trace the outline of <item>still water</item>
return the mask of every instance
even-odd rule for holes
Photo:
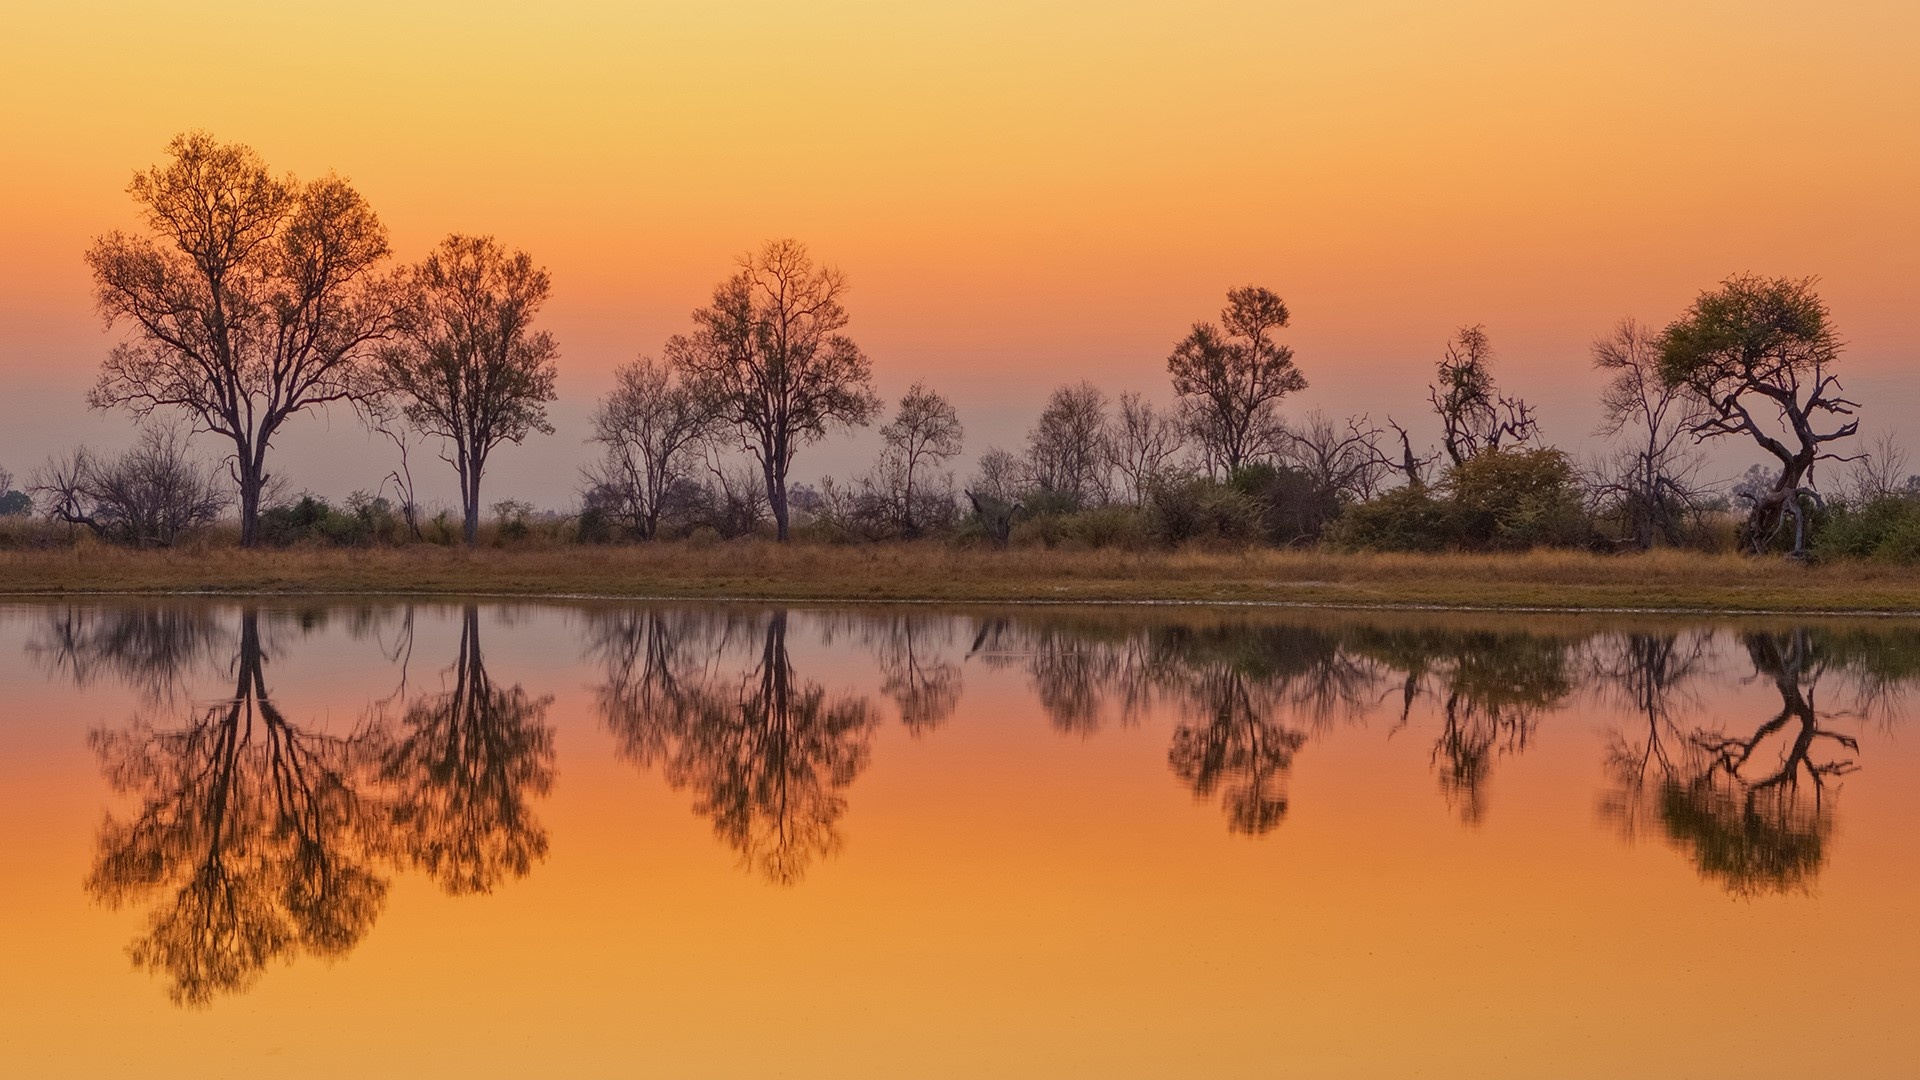
[[[747,606],[304,604],[29,604],[0,606],[0,1073],[10,1076],[980,1076],[1883,1077],[1920,1075],[1920,761],[1908,716],[1920,698],[1920,626],[1903,623],[1687,621],[1096,609],[775,609]]]

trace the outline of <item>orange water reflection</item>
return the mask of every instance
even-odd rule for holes
[[[1920,666],[1920,633],[1899,624],[1711,624],[1390,616],[624,607],[68,605],[0,609],[0,672],[17,691],[1,731],[7,970],[0,982],[0,1025],[21,1075],[184,1074],[264,1066],[277,1075],[373,1073],[663,1075],[1273,1075],[1724,1075],[1728,1041],[1774,1046],[1771,1020],[1751,1006],[1755,950],[1772,941],[1794,960],[1809,1020],[1862,1033],[1837,1045],[1795,1045],[1739,1067],[1742,1075],[1896,1075],[1917,1049],[1900,1018],[1911,1009],[1920,760],[1896,736]]]

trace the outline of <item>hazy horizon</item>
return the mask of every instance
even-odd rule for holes
[[[1920,75],[1906,59],[1920,14],[1895,4],[1840,4],[1813,21],[1790,5],[1616,5],[1577,13],[1483,2],[1436,11],[1421,5],[1204,5],[1169,14],[1121,6],[885,5],[650,7],[645,13],[549,4],[532,24],[510,6],[404,10],[349,4],[328,21],[234,5],[191,5],[162,14],[68,5],[21,12],[0,50],[13,167],[0,172],[0,464],[20,475],[75,444],[125,445],[129,420],[87,410],[83,397],[116,333],[102,330],[82,254],[95,235],[135,224],[126,183],[184,129],[252,145],[276,171],[348,176],[384,219],[398,260],[413,261],[448,231],[490,232],[551,270],[555,294],[542,320],[563,351],[555,435],[503,450],[489,469],[486,496],[560,508],[575,497],[588,412],[620,362],[659,350],[744,250],[792,235],[850,276],[851,333],[873,359],[878,391],[890,400],[919,378],[953,398],[968,430],[961,475],[988,445],[1017,446],[1052,387],[1080,379],[1169,401],[1164,358],[1194,320],[1215,318],[1228,287],[1260,283],[1284,296],[1294,315],[1286,337],[1311,385],[1284,412],[1392,415],[1435,437],[1423,390],[1445,341],[1460,324],[1487,325],[1504,387],[1538,404],[1546,440],[1583,455],[1598,415],[1587,345],[1625,315],[1660,325],[1730,273],[1817,277],[1848,347],[1838,369],[1872,439],[1920,404],[1920,333],[1904,304],[1920,269]],[[375,487],[394,461],[344,410],[291,423],[274,457],[289,486],[333,496]],[[794,472],[802,482],[864,470],[878,441],[870,429],[802,453]],[[425,499],[451,500],[451,470],[416,467]],[[1730,447],[1716,473],[1735,475],[1758,454]],[[206,39],[221,43],[218,61],[190,62]]]

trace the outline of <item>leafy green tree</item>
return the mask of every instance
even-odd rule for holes
[[[1819,500],[1810,482],[1817,462],[1838,458],[1826,447],[1857,433],[1858,421],[1848,419],[1823,427],[1821,419],[1852,416],[1857,404],[1838,395],[1842,388],[1830,369],[1839,356],[1840,342],[1826,305],[1814,290],[1814,280],[1738,275],[1699,295],[1686,313],[1667,327],[1662,339],[1659,372],[1666,384],[1684,388],[1705,405],[1705,415],[1691,426],[1697,440],[1746,436],[1776,461],[1779,471],[1771,486],[1755,494],[1742,533],[1743,546],[1758,554],[1776,543],[1790,518],[1794,523],[1791,553],[1803,556],[1809,539],[1804,501]]]

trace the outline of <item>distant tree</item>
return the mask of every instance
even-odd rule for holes
[[[142,546],[170,546],[183,534],[215,523],[230,500],[213,469],[194,460],[188,453],[187,440],[172,427],[150,426],[143,429],[138,444],[117,457],[102,457],[83,447],[67,457],[50,461],[36,476],[31,486],[51,518],[87,528],[95,535],[110,542]]]
[[[1374,496],[1387,473],[1395,466],[1380,445],[1382,433],[1364,418],[1350,418],[1339,424],[1318,411],[1308,414],[1304,423],[1286,431],[1281,460],[1309,480],[1319,501],[1341,504],[1363,501]]]
[[[1773,545],[1790,517],[1795,523],[1792,553],[1804,555],[1808,538],[1802,499],[1818,500],[1810,478],[1818,461],[1842,459],[1824,448],[1857,432],[1858,422],[1850,419],[1824,432],[1815,426],[1819,415],[1852,416],[1856,404],[1838,395],[1841,387],[1829,370],[1841,347],[1825,304],[1813,289],[1814,279],[1765,278],[1741,274],[1700,295],[1688,311],[1666,329],[1661,342],[1660,373],[1665,384],[1682,387],[1705,404],[1705,413],[1691,428],[1697,440],[1745,434],[1778,462],[1779,472],[1771,488],[1755,497],[1742,533],[1743,546],[1757,553]]]
[[[1463,326],[1446,347],[1428,396],[1443,426],[1443,448],[1456,467],[1483,453],[1497,451],[1505,445],[1525,442],[1539,433],[1532,409],[1523,400],[1500,393],[1492,373],[1492,349],[1483,325]]]
[[[1295,365],[1291,348],[1270,339],[1274,331],[1287,327],[1291,315],[1281,298],[1265,288],[1249,286],[1231,290],[1219,326],[1200,321],[1176,347],[1167,361],[1175,392],[1180,396],[1191,430],[1214,469],[1228,475],[1247,462],[1276,449],[1277,405],[1285,396],[1306,388],[1306,379]]]
[[[1143,505],[1151,490],[1170,476],[1174,469],[1174,461],[1186,447],[1186,432],[1177,415],[1166,409],[1157,408],[1137,393],[1122,393],[1118,410],[1110,420],[1104,442],[1111,467],[1122,476],[1128,498],[1136,505]]]
[[[1659,539],[1680,544],[1685,519],[1700,500],[1692,479],[1699,466],[1699,456],[1689,453],[1684,442],[1704,415],[1699,398],[1660,378],[1660,337],[1632,319],[1624,319],[1609,336],[1593,343],[1592,352],[1595,366],[1612,377],[1600,396],[1603,413],[1599,434],[1622,438],[1626,444],[1601,477],[1602,491],[1619,499],[1633,543],[1645,550]]]
[[[1009,540],[1014,517],[1022,507],[1022,500],[1026,493],[1024,477],[1027,470],[1025,464],[1014,454],[1002,448],[990,447],[979,460],[975,477],[965,492],[976,520],[997,543],[1004,546]]]
[[[943,502],[948,507],[947,518],[951,520],[952,488],[950,475],[943,484],[926,474],[931,469],[939,469],[961,452],[965,433],[953,404],[918,381],[902,397],[897,415],[880,430],[884,448],[876,472],[876,485],[883,494],[902,534],[910,537],[919,533],[928,511]]]
[[[31,513],[33,508],[33,499],[24,492],[13,490],[12,485],[14,478],[10,471],[0,466],[0,517],[25,515]]]
[[[88,399],[95,408],[125,407],[142,419],[160,410],[179,410],[200,428],[232,441],[231,474],[238,487],[243,547],[256,544],[261,497],[270,479],[266,458],[273,439],[291,416],[329,402],[362,400],[367,392],[366,363],[392,323],[391,291],[376,270],[389,251],[385,229],[360,195],[345,180],[330,174],[310,183],[272,175],[252,149],[197,132],[178,136],[168,145],[169,162],[136,174],[128,189],[142,213],[148,236],[113,232],[98,238],[85,256],[95,280],[97,306],[109,324],[129,324],[135,334],[112,350]]]
[[[715,288],[712,304],[693,313],[697,328],[691,335],[677,335],[667,343],[666,359],[689,379],[719,417],[739,430],[743,446],[759,462],[779,541],[789,540],[788,471],[799,448],[823,438],[831,425],[865,426],[881,406],[871,387],[871,361],[842,331],[850,319],[840,299],[847,289],[845,277],[836,268],[815,266],[804,245],[794,240],[777,240],[740,259],[740,270]]]
[[[639,538],[652,539],[657,535],[662,513],[674,492],[686,483],[697,465],[702,440],[712,432],[712,414],[698,394],[669,366],[645,357],[615,370],[616,386],[600,403],[592,416],[593,440],[605,448],[602,464],[590,470],[587,477],[606,505],[615,510]]]
[[[1103,500],[1107,496],[1110,457],[1105,444],[1107,429],[1105,394],[1088,381],[1055,389],[1029,437],[1025,460],[1028,484],[1039,492],[1055,495],[1076,508]]]
[[[533,321],[550,292],[550,277],[523,251],[508,252],[493,237],[450,235],[407,276],[407,301],[400,314],[395,344],[380,351],[381,385],[410,423],[423,433],[446,441],[459,479],[467,545],[475,544],[480,520],[482,475],[491,452],[504,442],[520,443],[532,432],[552,433],[545,405],[555,399],[557,344],[548,332],[532,330]]]

